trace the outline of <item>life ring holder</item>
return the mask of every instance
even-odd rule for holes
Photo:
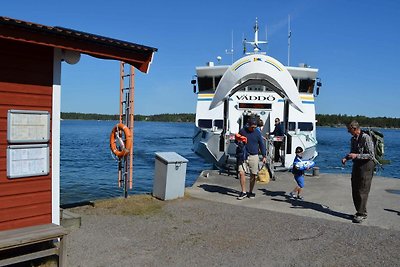
[[[131,131],[127,126],[122,123],[118,123],[112,130],[110,136],[110,148],[113,154],[114,154],[119,158],[126,156],[130,151],[132,148],[132,135]],[[125,144],[123,141],[119,136],[118,130],[119,131],[123,131],[125,135],[125,140],[126,138]],[[118,148],[116,142],[116,137],[120,145],[121,150],[119,149]]]

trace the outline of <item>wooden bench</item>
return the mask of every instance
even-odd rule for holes
[[[10,230],[0,231],[0,250],[4,255],[0,259],[0,266],[4,266],[12,264],[19,263],[36,259],[53,255],[58,255],[58,266],[66,266],[66,257],[65,248],[66,236],[69,232],[61,226],[53,224],[44,224],[46,225],[41,225]],[[50,245],[50,241],[56,241],[59,239],[58,246],[52,246],[48,245],[34,252],[28,247],[31,246],[42,243],[46,244],[47,241]]]

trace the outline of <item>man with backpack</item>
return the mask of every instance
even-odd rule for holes
[[[350,153],[345,156],[342,160],[342,164],[345,164],[347,160],[352,160],[353,164],[351,177],[352,195],[353,201],[356,211],[356,213],[353,218],[353,223],[360,223],[367,218],[367,211],[366,207],[375,165],[375,158],[374,145],[371,137],[366,133],[361,131],[359,123],[354,120],[347,127],[348,132],[352,135]]]
[[[240,130],[238,135],[236,137],[237,141],[240,137],[245,143],[243,150],[245,151],[245,156],[236,155],[238,162],[238,169],[241,188],[241,191],[237,199],[240,200],[244,199],[247,195],[248,198],[255,198],[255,193],[253,193],[253,190],[258,172],[259,162],[259,151],[261,151],[263,164],[267,163],[266,162],[266,150],[263,138],[260,131],[256,130],[257,126],[257,122],[255,118],[250,118],[247,124],[244,128]],[[246,192],[246,180],[245,173],[247,169],[250,171],[250,179],[249,192]]]

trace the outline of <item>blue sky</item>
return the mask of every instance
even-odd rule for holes
[[[252,39],[254,20],[258,17],[261,39],[265,37],[265,27],[269,28],[267,53],[287,65],[287,21],[290,14],[292,34],[290,63],[294,66],[304,63],[318,69],[323,84],[316,102],[318,114],[338,114],[393,117],[400,118],[399,98],[400,82],[398,71],[400,38],[400,1],[396,0],[291,0],[283,1],[277,0],[248,2],[235,0],[167,1],[158,0],[148,1],[131,1],[127,0],[111,1],[100,0],[96,1],[48,1],[15,0],[2,2],[1,15],[51,26],[60,26],[158,48],[148,75],[136,71],[135,87],[135,114],[194,113],[197,97],[192,91],[190,81],[195,72],[195,66],[205,65],[209,61],[216,61],[217,55],[222,57],[221,64],[231,64],[231,56],[224,53],[231,48],[231,35],[233,31],[235,61],[242,55],[242,36]],[[62,112],[117,114],[119,110],[119,62],[83,56],[77,65],[62,64]]]

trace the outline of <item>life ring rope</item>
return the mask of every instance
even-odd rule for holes
[[[112,152],[113,153],[119,158],[126,156],[130,151],[132,148],[132,133],[130,129],[125,125],[122,123],[118,123],[112,130],[110,136],[110,148]],[[125,136],[125,142],[123,141],[121,136],[120,135],[120,131],[123,131]],[[118,147],[117,145],[117,141],[119,145]]]

